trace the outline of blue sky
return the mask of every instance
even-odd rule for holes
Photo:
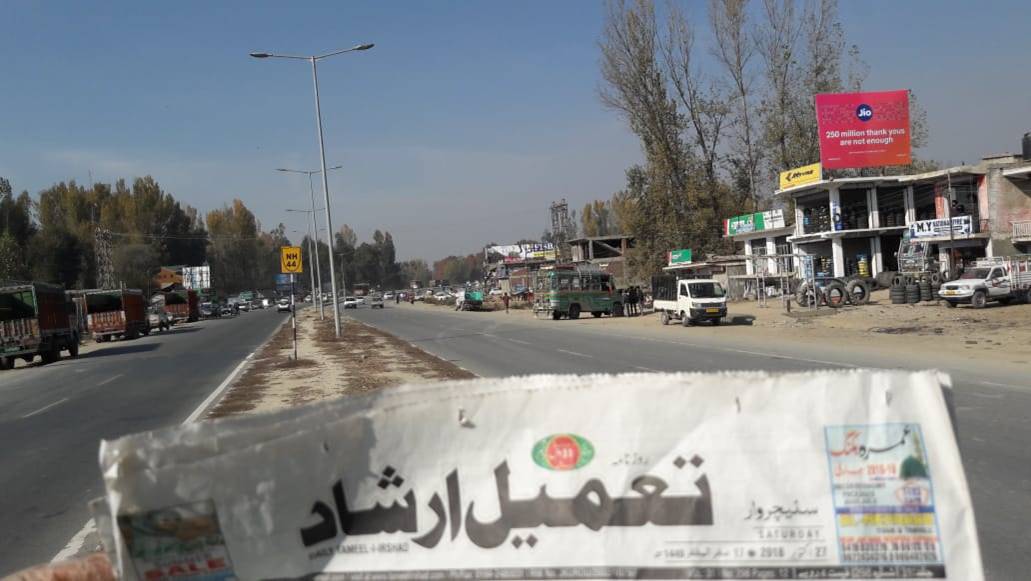
[[[597,42],[605,14],[601,2],[179,2],[41,2],[6,0],[0,4],[0,173],[18,190],[37,191],[63,179],[107,181],[149,173],[178,198],[206,212],[240,196],[267,227],[283,221],[292,229],[304,229],[304,215],[284,213],[286,207],[307,207],[307,179],[275,172],[276,167],[318,168],[310,67],[302,61],[248,59],[250,50],[310,54],[364,42],[376,42],[375,49],[325,60],[319,67],[328,163],[345,165],[330,178],[335,224],[350,223],[364,239],[376,228],[392,231],[401,257],[435,258],[474,251],[486,242],[535,237],[546,227],[548,203],[564,196],[575,209],[622,187],[624,168],[640,159],[639,145],[618,116],[600,105]],[[841,13],[849,41],[859,43],[870,66],[869,89],[913,88],[929,113],[932,142],[922,155],[953,162],[977,160],[982,154],[1017,150],[1021,133],[1031,130],[1031,80],[1025,67],[1031,46],[1022,2],[946,2],[842,2]],[[703,2],[684,2],[687,13],[704,18]]]

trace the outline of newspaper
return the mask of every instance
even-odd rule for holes
[[[586,579],[637,578],[810,579],[982,579],[983,574],[971,502],[943,392],[949,379],[934,372],[869,371],[801,373],[639,374],[608,376],[540,376],[408,386],[275,414],[214,421],[156,431],[101,443],[101,460],[110,517],[99,520],[123,579],[406,579]]]

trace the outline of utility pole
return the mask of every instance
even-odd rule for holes
[[[556,247],[558,262],[566,262],[571,260],[568,247],[567,242],[571,236],[572,229],[568,211],[568,204],[564,198],[559,202],[553,202],[550,207],[552,229],[552,233]]]

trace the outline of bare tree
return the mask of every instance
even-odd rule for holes
[[[747,0],[709,0],[709,18],[714,40],[713,53],[731,81],[735,95],[734,119],[736,128],[736,153],[729,153],[728,158],[735,176],[743,176],[747,182],[748,193],[754,205],[759,206],[759,195],[757,176],[761,156],[753,126],[753,110],[752,77],[749,65],[756,51],[756,46],[748,31]]]
[[[772,161],[774,171],[786,170],[790,164],[788,126],[793,97],[792,89],[797,80],[797,52],[800,27],[795,17],[795,0],[763,0],[764,21],[756,30],[756,40],[759,53],[763,62],[763,71],[767,86],[767,96],[763,103],[763,116],[765,120],[765,137],[775,155]]]

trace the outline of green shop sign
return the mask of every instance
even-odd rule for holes
[[[680,249],[669,252],[669,265],[692,263],[692,253],[691,249]]]

